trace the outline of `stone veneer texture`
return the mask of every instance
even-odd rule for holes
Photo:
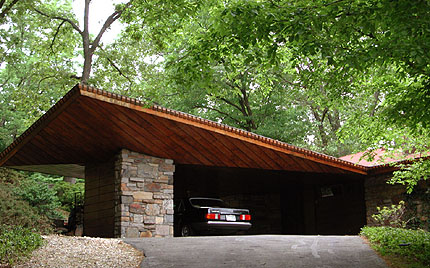
[[[387,184],[387,180],[391,179],[391,174],[384,174],[382,175],[369,177],[365,179],[365,195],[366,211],[367,225],[374,226],[376,223],[372,217],[372,215],[378,212],[376,207],[381,207],[381,208],[385,206],[389,207],[393,204],[398,204],[399,201],[404,199],[404,194],[406,190],[405,186],[397,184],[393,185]]]
[[[406,207],[407,209],[404,220],[414,219],[422,221],[423,225],[419,228],[430,228],[430,221],[428,213],[430,209],[430,205],[427,200],[430,192],[430,183],[422,181],[414,187],[414,193],[410,194],[406,194],[406,186],[398,184],[391,185],[386,183],[392,176],[392,174],[384,174],[377,176],[372,176],[365,179],[365,193],[367,225],[373,226],[377,224],[372,217],[372,215],[378,212],[377,207],[389,207],[394,204],[395,206],[402,200],[406,202]],[[422,196],[415,194],[420,191],[425,193]]]
[[[115,199],[115,228],[114,233],[115,237],[173,237],[173,219],[174,215],[173,204],[173,176],[175,167],[172,160],[153,157],[123,149],[117,156],[115,164],[115,182],[116,186]]]

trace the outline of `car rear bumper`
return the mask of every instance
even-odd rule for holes
[[[210,221],[206,222],[196,223],[194,227],[198,230],[235,230],[240,231],[247,230],[251,228],[252,224],[248,222],[239,222],[219,221]]]

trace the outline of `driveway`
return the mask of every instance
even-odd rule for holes
[[[206,268],[219,267],[300,267],[341,268],[348,267],[360,268],[387,267],[384,261],[377,256],[374,251],[357,236],[307,236],[273,235],[253,236],[195,237],[175,238],[145,238],[123,239],[130,244],[144,253],[145,257],[140,267],[202,267]]]

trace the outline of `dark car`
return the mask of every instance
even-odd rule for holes
[[[239,232],[248,230],[252,226],[251,221],[251,216],[248,209],[241,209],[229,208],[221,199],[193,197],[195,198],[182,199],[175,202],[175,232],[177,236],[185,236],[205,234],[234,234]]]

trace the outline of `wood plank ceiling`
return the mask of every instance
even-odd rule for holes
[[[260,169],[323,173],[351,173],[366,174],[366,167],[307,150],[241,130],[183,113],[157,106],[149,107],[139,101],[83,85],[76,85],[70,92],[12,144],[0,154],[0,165],[13,167],[19,169],[40,171],[54,174],[75,176],[83,174],[83,166],[87,163],[108,161],[123,148],[157,157],[172,159],[178,164],[187,164],[222,167],[256,168]]]

